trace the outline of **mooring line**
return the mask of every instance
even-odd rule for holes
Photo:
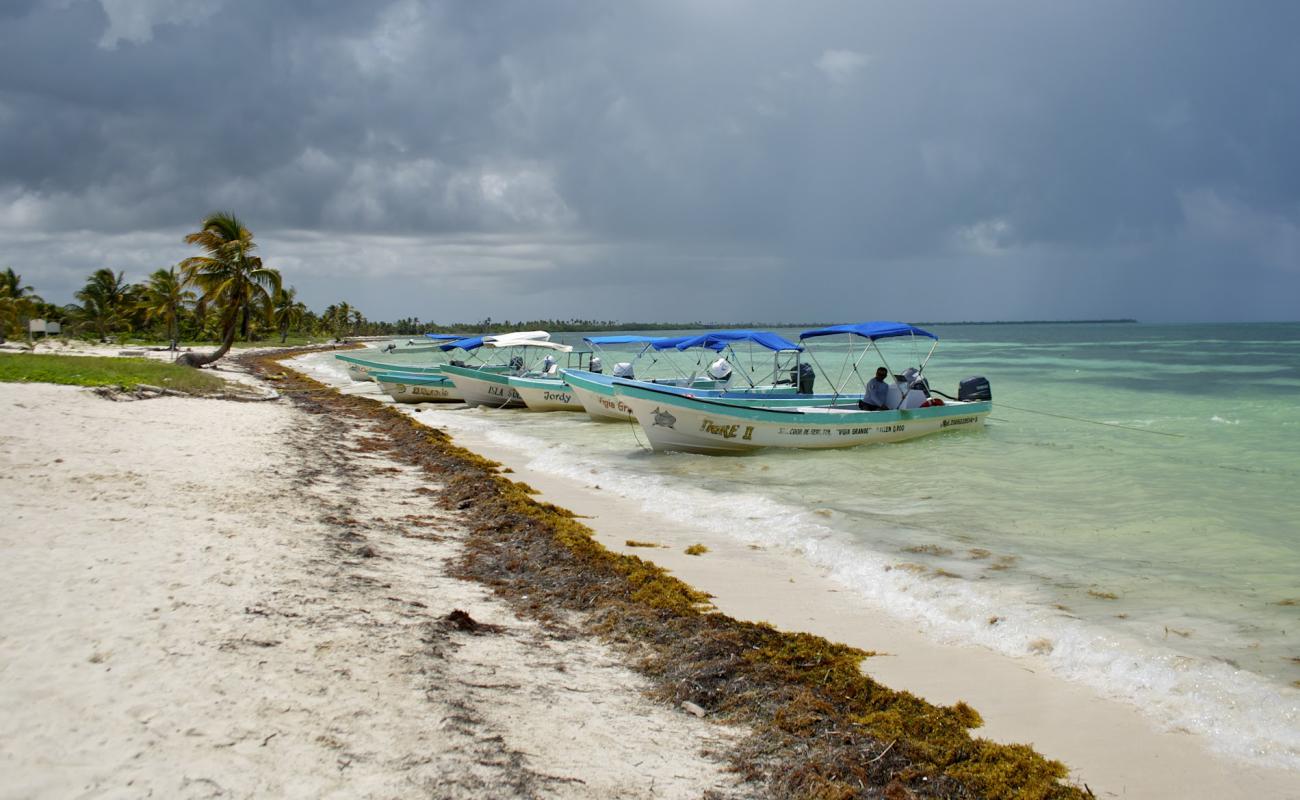
[[[995,404],[998,407],[1057,418],[1138,432],[1175,438],[1185,438],[1185,434],[1166,432],[1113,423],[1030,409],[1013,406],[1000,401]]]

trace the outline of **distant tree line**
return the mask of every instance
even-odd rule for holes
[[[251,231],[233,214],[222,212],[205,217],[199,230],[184,237],[204,253],[156,270],[140,283],[126,282],[124,272],[106,268],[96,269],[74,296],[76,303],[60,305],[44,302],[11,266],[0,272],[0,339],[27,337],[29,321],[37,318],[60,323],[65,334],[104,341],[129,336],[166,341],[175,349],[182,342],[219,342],[218,352],[204,356],[187,355],[186,362],[198,365],[222,357],[236,339],[252,343],[275,338],[284,343],[290,335],[327,338],[389,333],[400,327],[407,334],[422,332],[417,319],[375,325],[346,301],[331,305],[318,315],[298,299],[294,286],[284,286],[280,272],[261,263]]]
[[[76,303],[61,306],[43,301],[11,266],[0,272],[0,337],[25,337],[31,319],[59,322],[66,334],[106,340],[110,337],[135,336],[169,342],[174,349],[181,342],[220,342],[217,352],[203,356],[187,354],[183,360],[196,366],[223,356],[236,339],[247,342],[303,337],[416,336],[426,333],[470,332],[497,333],[518,330],[542,329],[555,332],[797,327],[815,327],[827,323],[719,322],[625,322],[591,319],[484,320],[458,323],[438,323],[411,317],[390,322],[369,320],[347,301],[335,302],[318,314],[299,301],[294,286],[284,286],[280,271],[263,265],[251,232],[237,217],[225,211],[205,217],[198,230],[184,238],[204,253],[158,269],[141,282],[128,284],[122,272],[103,267],[94,271],[75,295]],[[1132,323],[1133,319],[1056,321],[1061,322]],[[1051,321],[949,324],[1043,324]]]

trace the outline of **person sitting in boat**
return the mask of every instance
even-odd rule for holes
[[[886,380],[888,376],[888,370],[882,366],[876,369],[874,378],[867,382],[863,398],[858,401],[859,410],[872,411],[888,410],[888,402],[889,386]]]
[[[555,358],[551,355],[547,355],[542,362],[542,372],[544,375],[551,376],[555,375],[557,370],[557,363]]]

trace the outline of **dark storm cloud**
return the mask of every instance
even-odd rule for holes
[[[6,5],[0,17],[0,256],[49,296],[67,298],[82,275],[105,263],[140,272],[184,257],[180,236],[215,207],[236,209],[311,304],[354,297],[371,316],[787,319],[1136,316],[1148,319],[1295,317],[1281,298],[1300,290],[1300,50],[1290,44],[1300,13],[1292,4],[1022,3],[931,5],[676,3],[254,2],[250,0],[50,0]]]

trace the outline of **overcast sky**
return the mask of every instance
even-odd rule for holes
[[[456,2],[315,0],[0,0],[0,257],[48,300],[65,303],[93,269],[109,266],[136,280],[193,253],[181,240],[211,210],[233,210],[254,231],[264,256],[314,309],[345,299],[374,319],[460,320],[571,317],[625,320],[814,321],[1137,317],[1149,321],[1300,320],[1300,2],[1109,2],[734,2],[717,0]]]

